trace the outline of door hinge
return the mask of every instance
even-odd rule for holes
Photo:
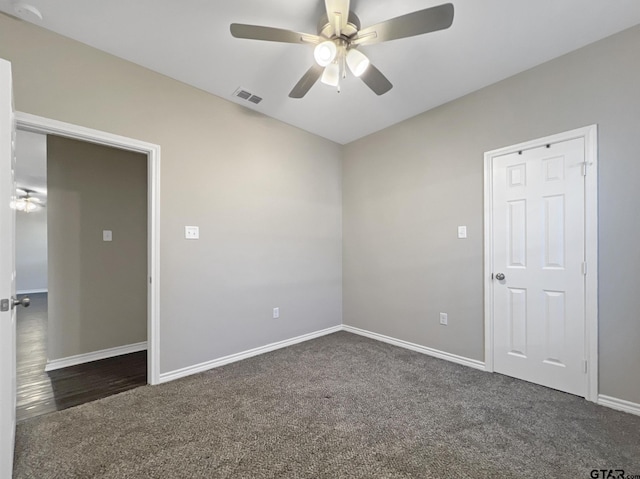
[[[587,166],[588,166],[586,162],[583,162],[582,165],[582,176],[586,176],[587,174]]]
[[[587,262],[582,262],[582,274],[586,276],[587,274]]]
[[[588,370],[588,363],[585,359],[583,362],[583,369],[585,374],[587,374]]]

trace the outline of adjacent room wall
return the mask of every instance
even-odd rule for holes
[[[640,46],[640,26],[628,30],[428,112],[346,146],[344,154],[344,323],[476,360],[483,360],[483,155],[486,151],[593,124],[599,125],[599,249],[600,393],[640,404],[640,332],[638,287],[640,220],[638,216],[640,173],[640,62],[636,61]],[[456,238],[458,224],[468,226],[468,240]],[[449,326],[439,326],[438,312],[449,312]]]
[[[47,211],[44,207],[30,213],[16,211],[16,292],[21,293],[47,292]]]
[[[341,243],[341,146],[146,69],[35,26],[0,14],[0,56],[12,62],[17,110],[151,142],[161,145],[161,269],[160,368],[162,373],[342,324]],[[200,241],[184,240],[184,225],[200,226]],[[280,319],[272,319],[272,308],[280,307]]]
[[[49,273],[48,316],[48,359],[53,360],[147,341],[147,156],[142,154],[74,140],[47,135],[47,157]],[[112,241],[103,241],[103,230],[112,231]]]
[[[47,292],[47,209],[39,208],[29,213],[16,211],[16,292],[21,293]],[[16,137],[16,156],[15,179],[18,187],[36,191],[35,198],[46,202],[46,171],[46,135],[22,131],[18,131]]]

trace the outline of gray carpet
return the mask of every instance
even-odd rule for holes
[[[518,478],[565,477],[588,478],[592,468],[624,469],[627,474],[640,474],[640,418],[589,403],[580,398],[499,375],[482,372],[342,332],[155,387],[146,386],[81,406],[29,420],[18,425],[16,443],[15,478],[310,478]]]

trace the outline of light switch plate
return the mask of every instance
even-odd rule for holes
[[[103,241],[108,242],[108,241],[112,241],[112,230],[103,230]]]
[[[458,226],[458,237],[459,239],[463,239],[467,238],[467,227],[465,226]]]
[[[443,325],[447,325],[448,323],[448,314],[446,313],[442,313],[441,311],[440,316],[440,324]]]
[[[185,226],[185,239],[199,239],[199,227],[197,226]]]
[[[280,315],[279,307],[275,307],[274,309],[273,307],[273,319],[277,319],[281,316]]]

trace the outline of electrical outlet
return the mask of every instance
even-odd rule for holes
[[[448,325],[448,314],[446,313],[442,313],[441,311],[440,316],[440,324],[443,325]]]
[[[273,308],[273,319],[278,319],[280,316],[279,307],[275,307],[277,308]]]
[[[195,240],[199,239],[199,227],[197,226],[185,226],[185,239],[188,239]]]

